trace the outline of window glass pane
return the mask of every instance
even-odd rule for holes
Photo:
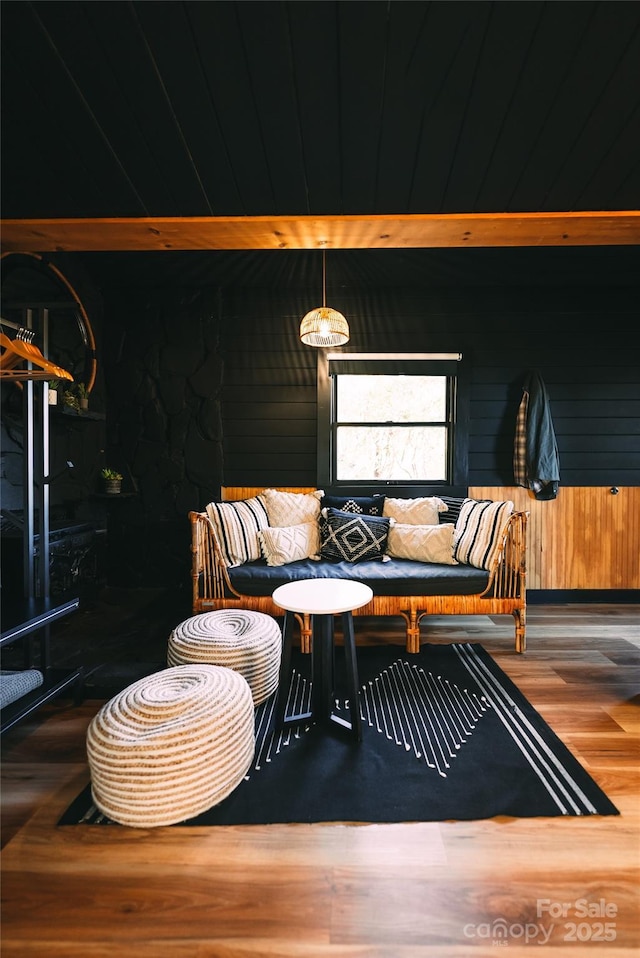
[[[372,480],[411,481],[417,480],[444,481],[447,475],[447,431],[445,427],[427,427],[419,426],[397,427],[337,426],[337,456],[336,477],[338,481]]]
[[[421,422],[444,422],[446,418],[446,396],[447,376],[338,375],[336,422]]]

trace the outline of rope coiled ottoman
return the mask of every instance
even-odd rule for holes
[[[252,611],[230,609],[210,611],[192,616],[181,623],[171,632],[168,643],[167,662],[169,666],[188,663],[206,663],[228,667],[241,673],[249,683],[256,706],[262,703],[277,689],[282,649],[282,637],[280,627],[273,617],[264,613]]]
[[[98,809],[109,818],[123,825],[149,827],[174,824],[195,816],[220,802],[236,788],[247,772],[255,753],[254,707],[250,687],[242,675],[228,668],[203,665],[184,665],[160,670],[133,683],[100,708],[88,727],[86,741],[93,799]]]

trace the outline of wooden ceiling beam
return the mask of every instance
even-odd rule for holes
[[[614,211],[610,212],[436,214],[320,216],[256,216],[236,217],[4,219],[0,221],[1,235],[0,244],[3,252],[27,252],[237,250],[371,249],[481,247],[593,246],[640,244],[640,211]]]

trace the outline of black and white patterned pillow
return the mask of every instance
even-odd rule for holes
[[[439,514],[439,523],[456,523],[460,513],[460,510],[466,498],[457,497],[440,496],[441,500],[447,505],[447,511],[441,512]]]
[[[391,522],[388,518],[373,516],[363,516],[329,507],[322,509],[320,521],[321,556],[331,561],[341,561],[356,562],[368,559],[379,559],[384,561],[387,545],[388,535]]]
[[[322,508],[333,508],[338,510],[356,514],[365,515],[382,516],[385,500],[385,495],[381,494],[377,494],[372,496],[336,496],[326,495],[322,498],[321,505]]]

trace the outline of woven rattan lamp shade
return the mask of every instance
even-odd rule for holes
[[[348,323],[343,314],[336,310],[326,306],[326,255],[323,249],[323,305],[313,309],[306,313],[301,322],[300,329],[300,339],[304,344],[317,347],[334,347],[343,345],[348,342],[350,336]]]
[[[302,319],[300,329],[300,337],[303,344],[320,347],[333,347],[345,344],[349,339],[349,327],[343,314],[329,307],[318,307],[308,312]]]

